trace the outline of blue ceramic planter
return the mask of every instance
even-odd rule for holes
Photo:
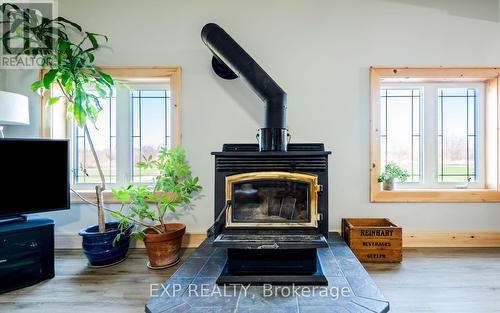
[[[91,266],[105,266],[114,264],[124,259],[128,251],[130,242],[130,235],[134,227],[132,224],[121,237],[113,247],[113,241],[118,233],[120,233],[117,222],[106,223],[106,233],[98,233],[98,224],[81,230],[79,234],[82,238],[82,245],[84,253],[88,259]]]

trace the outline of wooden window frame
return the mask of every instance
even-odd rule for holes
[[[370,202],[500,202],[500,80],[500,68],[492,67],[377,67],[370,67]],[[399,189],[391,191],[382,190],[381,185],[377,180],[380,172],[381,163],[380,144],[380,86],[381,82],[395,83],[400,82],[454,82],[461,81],[481,82],[485,83],[485,98],[486,102],[485,115],[485,153],[484,157],[485,171],[485,188],[481,189]]]
[[[106,66],[98,68],[113,77],[115,81],[132,84],[145,83],[157,83],[168,82],[170,89],[170,100],[172,111],[172,132],[171,143],[172,147],[181,146],[182,140],[182,127],[181,122],[182,118],[181,97],[181,78],[182,71],[180,66],[160,67],[111,67]],[[71,135],[66,117],[66,112],[59,107],[55,106],[46,106],[47,99],[51,96],[52,90],[48,90],[41,97],[41,111],[40,136],[43,138],[69,138]],[[91,190],[78,190],[79,194],[86,197],[88,200],[96,202],[95,192]],[[118,203],[109,189],[103,192],[105,203]],[[77,195],[71,192],[71,203],[85,203]],[[40,72],[40,79],[47,70],[43,68]],[[60,125],[65,125],[65,127],[53,127],[57,124]]]

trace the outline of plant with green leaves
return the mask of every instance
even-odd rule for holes
[[[47,69],[44,73],[42,79],[32,84],[32,90],[43,94],[55,87],[59,89],[61,96],[52,97],[47,99],[47,105],[53,105],[61,101],[65,103],[68,118],[72,118],[79,127],[83,129],[86,136],[100,176],[101,184],[95,187],[97,198],[97,203],[91,203],[97,206],[99,231],[105,232],[105,224],[103,200],[102,192],[107,188],[103,172],[88,129],[88,123],[95,124],[102,109],[98,99],[110,97],[113,92],[114,81],[112,77],[96,68],[94,64],[96,51],[102,47],[102,43],[108,41],[108,37],[100,34],[84,31],[81,26],[62,17],[51,19],[42,16],[34,10],[20,8],[14,4],[5,3],[0,6],[1,13],[8,18],[0,22],[10,26],[6,32],[0,37],[5,50],[9,53],[16,52],[17,57],[28,55],[40,58],[42,66]],[[10,44],[22,42],[24,47],[15,49]]]
[[[395,180],[393,179],[398,179],[401,183],[405,182],[408,178],[409,177],[409,173],[405,170],[404,170],[396,164],[392,162],[385,165],[385,167],[384,172],[380,174],[378,178],[378,182],[381,183],[391,181]]]
[[[136,164],[140,169],[147,170],[155,169],[158,173],[154,180],[154,184],[133,184],[112,190],[114,195],[115,199],[121,202],[122,206],[120,210],[111,214],[118,219],[120,224],[126,224],[132,222],[143,227],[142,230],[137,230],[134,234],[135,238],[143,241],[144,237],[143,230],[147,228],[160,234],[168,232],[167,227],[167,220],[170,214],[176,213],[178,208],[189,206],[194,196],[203,188],[199,184],[199,177],[192,177],[190,167],[186,159],[186,153],[184,149],[180,148],[168,149],[162,147],[155,158],[151,156],[143,157],[144,160]]]

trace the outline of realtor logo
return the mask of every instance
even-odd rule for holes
[[[47,48],[53,48],[56,42],[50,38],[57,38],[46,34],[43,38],[33,35],[33,29],[45,27],[46,21],[53,19],[57,16],[55,0],[9,0],[11,1],[0,0],[0,69],[36,69],[41,67],[43,51]]]

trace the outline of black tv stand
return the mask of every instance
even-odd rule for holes
[[[12,215],[10,216],[6,216],[0,217],[0,225],[17,222],[23,222],[27,221],[27,216],[25,215]]]
[[[54,277],[54,221],[46,218],[30,217],[21,217],[17,222],[1,223],[0,226],[0,293],[6,292],[35,284],[46,279]]]

